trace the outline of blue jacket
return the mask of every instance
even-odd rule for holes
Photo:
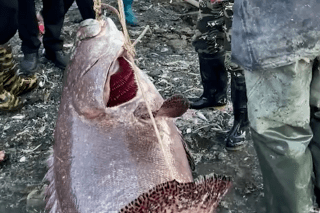
[[[290,64],[304,57],[315,57],[320,55],[320,0],[235,0],[231,42],[232,56],[232,61],[238,64],[247,70],[251,71],[254,70],[269,69]]]

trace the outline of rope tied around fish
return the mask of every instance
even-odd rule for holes
[[[120,21],[123,31],[124,36],[125,38],[124,47],[128,52],[129,59],[125,57],[125,60],[129,63],[131,67],[134,72],[136,80],[137,80],[138,86],[141,92],[147,108],[148,113],[152,122],[157,138],[158,141],[160,145],[165,158],[167,164],[171,165],[169,161],[168,161],[170,158],[164,148],[164,143],[163,143],[157,126],[150,106],[147,101],[146,95],[142,87],[141,79],[137,73],[138,72],[138,67],[133,63],[135,54],[135,49],[134,47],[142,38],[149,28],[149,24],[147,26],[137,39],[136,39],[134,43],[132,43],[129,35],[128,32],[125,20],[123,0],[118,0],[119,11],[115,8],[110,5],[103,3],[101,3],[101,0],[94,0],[94,10],[96,15],[96,19],[99,21],[102,20],[102,16],[101,9],[108,9],[115,13],[118,17]],[[174,173],[171,167],[169,166],[171,176],[174,177]]]

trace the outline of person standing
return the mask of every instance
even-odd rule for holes
[[[37,86],[37,78],[35,75],[28,77],[22,77],[17,75],[17,64],[13,61],[12,49],[9,41],[15,34],[17,30],[18,26],[18,0],[5,1],[7,0],[0,0],[0,66],[0,111],[12,111],[18,109],[22,106],[22,102],[18,96],[22,94],[30,91]]]
[[[315,0],[268,1],[254,0],[236,0],[234,7],[234,18],[232,36],[232,61],[238,64],[245,69],[245,79],[247,88],[248,104],[248,112],[251,128],[252,137],[263,175],[264,193],[267,213],[306,213],[313,212],[313,195],[315,195],[317,204],[320,205],[320,70],[319,66],[320,46],[320,2]]]
[[[63,41],[60,37],[65,15],[75,0],[43,0],[43,9],[40,16],[43,16],[44,22],[45,33],[43,37],[43,43],[45,50],[45,57],[54,63],[58,68],[64,69],[69,61],[69,57],[63,52]],[[27,75],[31,75],[37,70],[39,55],[38,51],[40,47],[41,43],[38,37],[39,31],[34,0],[19,0],[19,8],[22,12],[19,15],[19,35],[22,41],[22,45],[21,49],[24,54],[24,57],[20,65],[22,74]],[[95,18],[95,14],[93,8],[93,0],[78,0],[76,1],[83,19]],[[132,10],[132,6],[133,0],[123,0],[124,4],[124,9],[127,23],[131,25],[137,25],[138,23]]]
[[[194,99],[190,99],[191,103],[191,108],[196,109],[200,109],[210,107],[224,107],[227,103],[228,71],[231,75],[231,97],[233,105],[234,117],[234,123],[225,140],[227,149],[232,150],[237,150],[243,148],[245,144],[248,123],[247,114],[247,104],[245,80],[243,70],[236,64],[232,63],[230,59],[231,43],[231,31],[233,15],[232,9],[234,0],[221,1],[207,0],[200,0],[199,5],[200,13],[197,24],[197,29],[193,39],[193,45],[199,56],[200,72],[203,89],[203,93],[200,98]]]
[[[133,12],[132,7],[133,0],[123,0],[124,8],[124,10],[126,21],[129,25],[136,26],[138,25],[138,21]]]
[[[25,76],[32,75],[36,70],[38,65],[39,51],[41,43],[38,37],[39,32],[37,20],[34,0],[19,0],[19,8],[18,29],[19,35],[22,41],[21,49],[24,54],[24,57],[20,64],[21,72]],[[49,60],[53,62],[58,68],[64,69],[68,62],[69,58],[63,50],[63,41],[60,37],[65,15],[64,2],[63,0],[43,0],[43,16],[45,29],[45,33],[43,37],[43,43],[45,50],[45,57]]]
[[[88,19],[95,19],[95,12],[93,8],[94,4],[94,0],[68,0],[64,0],[64,6],[65,14],[66,14],[72,5],[74,1],[76,1],[76,3],[77,5],[83,20]]]
[[[95,13],[93,9],[94,4],[92,3],[95,1],[91,0],[76,0],[79,10],[83,19],[83,20],[91,18],[92,19],[96,18],[95,17]],[[127,24],[133,25],[134,26],[138,24],[138,22],[133,12],[132,7],[133,0],[123,0],[125,16]],[[65,12],[66,14],[67,12],[75,0],[64,0],[64,4]]]

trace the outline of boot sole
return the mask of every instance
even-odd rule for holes
[[[244,144],[243,142],[243,144],[236,147],[226,147],[228,146],[224,147],[229,151],[237,151],[241,150],[246,147],[247,143],[246,141]]]
[[[18,94],[17,96],[20,96],[30,93],[36,89],[40,88],[39,87],[38,80],[36,86],[30,88],[26,91],[24,91]]]
[[[226,105],[218,106],[211,106],[199,108],[194,108],[190,107],[190,109],[200,110],[201,109],[211,109],[220,110],[224,109],[227,105],[226,103]]]
[[[20,104],[20,105],[12,109],[1,109],[0,107],[0,112],[7,112],[5,113],[10,112],[15,112],[21,110],[23,106],[23,104]]]
[[[39,65],[37,65],[34,69],[30,70],[26,70],[21,68],[20,69],[18,73],[18,75],[26,77],[29,77],[33,75],[38,71],[39,67]]]
[[[141,26],[137,23],[131,23],[127,21],[126,20],[126,24],[127,24],[132,27],[136,27]]]
[[[54,60],[49,58],[47,54],[44,54],[45,59],[49,62],[53,63],[55,66],[63,70],[65,70],[66,67],[65,67]]]
[[[215,109],[217,110],[221,110],[220,111],[226,108],[227,105],[224,105],[222,106],[210,107]]]

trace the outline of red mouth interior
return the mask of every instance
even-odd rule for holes
[[[118,72],[112,75],[110,79],[110,93],[109,100],[107,104],[107,107],[111,107],[119,105],[128,101],[135,97],[138,89],[137,85],[134,78],[134,73],[129,64],[123,57],[121,57],[117,59],[119,63],[120,68]]]

